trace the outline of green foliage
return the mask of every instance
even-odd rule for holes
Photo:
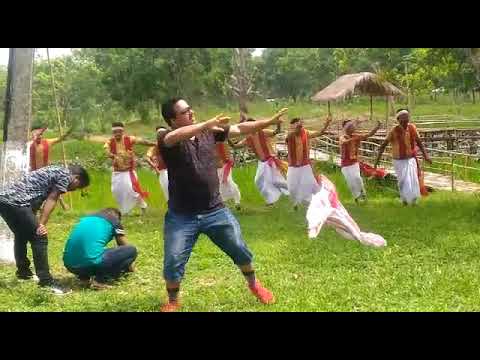
[[[311,48],[271,48],[265,50],[262,56],[262,61],[257,64],[263,77],[260,80],[262,91],[267,95],[271,97],[280,97],[291,98],[295,101],[299,98],[311,96],[313,92],[325,86],[334,79],[334,63],[331,55],[333,49]]]
[[[197,108],[228,108],[237,113],[237,106],[228,85],[231,83],[233,52],[231,48],[84,48],[74,50],[72,55],[52,59],[61,122],[69,126],[74,125],[86,133],[107,131],[110,122],[117,120],[128,122],[140,120],[146,125],[161,123],[160,105],[165,98],[179,95],[186,98]],[[267,48],[260,57],[252,57],[249,49],[246,66],[254,81],[252,102],[259,103],[267,98],[275,98],[282,102],[305,100],[342,74],[363,71],[371,71],[411,93],[417,106],[421,96],[428,95],[437,102],[440,98],[430,92],[434,89],[442,88],[454,96],[448,101],[456,106],[462,102],[459,95],[471,97],[473,88],[478,86],[479,74],[474,65],[480,63],[476,49],[451,48]],[[49,67],[45,59],[36,58],[33,85],[33,120],[48,123],[50,127],[57,128],[57,117],[54,105]],[[5,94],[6,69],[3,65],[0,69],[0,106],[3,110],[3,98]]]

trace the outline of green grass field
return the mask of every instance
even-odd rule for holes
[[[273,209],[267,209],[253,183],[255,166],[234,169],[234,177],[242,191],[243,210],[234,212],[240,222],[245,240],[255,255],[258,277],[275,293],[277,304],[267,306],[260,304],[247,290],[243,278],[232,262],[205,237],[200,238],[189,262],[182,288],[183,311],[417,311],[480,311],[480,283],[478,275],[480,267],[478,252],[479,214],[478,197],[455,193],[434,193],[415,207],[403,207],[399,202],[394,185],[386,186],[375,181],[366,182],[370,201],[362,206],[355,205],[351,199],[341,174],[324,163],[319,166],[337,186],[343,203],[363,230],[379,233],[387,239],[388,245],[385,249],[369,248],[342,238],[331,229],[325,227],[316,240],[307,239],[304,209],[294,212],[287,198],[281,199]],[[13,266],[0,266],[0,311],[157,311],[166,298],[162,276],[163,240],[162,232],[165,203],[154,175],[145,169],[138,172],[142,183],[152,194],[148,216],[142,218],[135,213],[124,221],[129,240],[139,248],[137,272],[119,281],[113,289],[99,292],[80,288],[74,277],[65,270],[61,260],[65,239],[80,215],[115,204],[110,191],[110,173],[105,171],[91,171],[92,183],[87,197],[83,198],[77,193],[73,194],[74,211],[65,212],[57,208],[48,226],[50,234],[50,263],[54,274],[75,290],[71,295],[57,297],[39,289],[33,282],[22,282],[15,279]]]

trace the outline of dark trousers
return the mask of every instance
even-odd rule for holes
[[[75,268],[67,266],[67,269],[72,273],[76,275],[82,280],[87,280],[94,275],[97,282],[104,282],[110,278],[118,278],[122,273],[127,272],[129,267],[135,260],[137,256],[137,250],[134,246],[128,245],[121,246],[111,249],[106,249],[102,257],[102,261],[100,264],[92,266],[80,267]]]
[[[14,252],[17,269],[17,274],[28,274],[31,272],[30,267],[30,261],[27,256],[27,243],[30,242],[33,256],[33,260],[36,273],[40,281],[40,285],[48,284],[53,280],[49,270],[48,257],[48,237],[36,235],[36,231],[38,227],[38,222],[34,212],[37,210],[30,207],[17,207],[6,204],[0,203],[0,214],[14,235]]]

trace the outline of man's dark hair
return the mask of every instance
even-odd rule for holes
[[[342,128],[344,128],[347,124],[348,123],[352,121],[353,120],[344,120],[342,123]]]
[[[112,122],[112,127],[120,127],[124,128],[124,124],[121,122]]]
[[[297,117],[298,118],[293,118],[290,122],[290,124],[294,124],[301,121],[301,119]]]
[[[78,175],[79,177],[80,184],[80,188],[83,188],[89,186],[90,182],[89,174],[88,173],[82,166],[78,165],[73,165],[73,164],[68,166],[69,172],[73,175]]]
[[[116,208],[105,208],[101,210],[100,209],[99,213],[107,216],[108,217],[110,215],[118,218],[119,222],[121,222],[121,212]]]
[[[179,97],[175,97],[170,99],[163,103],[161,109],[163,118],[167,123],[170,127],[171,125],[171,120],[175,118],[176,116],[175,110],[174,107],[177,102],[183,99]]]
[[[253,122],[256,120],[250,117],[245,121]]]
[[[32,130],[37,130],[46,128],[46,126],[42,124],[38,123],[33,125],[32,124],[31,130],[34,131]]]

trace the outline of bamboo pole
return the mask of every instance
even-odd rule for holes
[[[452,154],[451,161],[451,188],[452,192],[455,191],[454,184],[454,157]]]
[[[53,93],[55,107],[57,118],[57,122],[58,124],[60,137],[64,136],[63,135],[63,129],[60,117],[57,100],[55,85],[54,75],[52,65],[50,59],[49,52],[48,48],[46,48],[47,56],[47,60],[49,65],[50,75],[51,84]],[[66,155],[64,142],[62,141],[61,143],[62,147],[62,151],[63,161],[65,168],[67,168]],[[72,196],[70,192],[69,195],[70,209],[73,209],[73,205]],[[64,207],[64,204],[61,206]]]
[[[389,117],[390,105],[389,98],[390,97],[386,96],[386,115],[385,128],[387,132],[388,130],[388,123]]]
[[[370,121],[374,120],[373,119],[373,97],[374,96],[370,95]]]

